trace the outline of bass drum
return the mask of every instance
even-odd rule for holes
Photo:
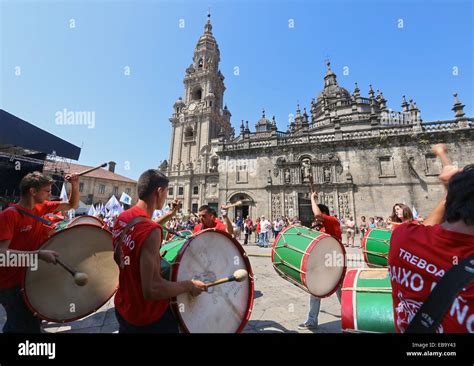
[[[94,225],[82,224],[59,231],[52,236],[41,246],[40,250],[53,250],[59,253],[60,260],[79,272],[84,272],[88,277],[88,282],[83,286],[76,285],[73,276],[58,264],[47,263],[41,260],[38,261],[38,268],[28,268],[25,275],[22,291],[26,303],[33,313],[41,318],[52,322],[61,323],[73,321],[84,317],[94,312],[104,305],[113,295],[118,287],[119,269],[113,258],[112,236],[109,231]]]
[[[186,293],[172,299],[171,307],[179,323],[182,331],[188,333],[237,333],[243,330],[249,319],[253,303],[254,286],[253,275],[249,260],[241,245],[227,233],[213,229],[207,229],[186,239],[172,241],[162,246],[160,252],[162,256],[162,272],[164,277],[169,277],[171,281],[181,281],[195,279],[205,282],[210,282],[222,278],[231,276],[237,269],[245,269],[249,275],[243,282],[230,282],[212,287],[195,298]]]

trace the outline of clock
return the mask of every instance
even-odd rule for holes
[[[192,111],[196,108],[196,102],[195,104],[194,102],[190,104],[188,108],[191,112]]]

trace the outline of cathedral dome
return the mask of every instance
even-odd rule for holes
[[[348,90],[338,85],[337,80],[336,74],[332,70],[330,66],[330,62],[326,63],[328,68],[324,79],[325,83],[324,88],[319,94],[316,101],[321,101],[324,97],[327,99],[350,99],[351,95]]]
[[[264,126],[271,125],[271,121],[266,118],[264,114],[262,117],[262,118],[259,119],[256,125],[257,127],[262,126]]]
[[[262,116],[258,121],[256,125],[256,131],[258,132],[262,132],[271,130],[272,124],[272,122],[265,117],[265,110],[262,111]]]
[[[346,89],[338,85],[331,85],[329,86],[324,88],[319,94],[317,98],[317,102],[318,101],[322,100],[324,96],[328,99],[336,99],[339,94],[339,98],[345,99],[349,99],[352,97],[351,96],[350,92]]]

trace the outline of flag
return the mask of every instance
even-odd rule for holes
[[[66,188],[64,183],[63,183],[61,191],[60,196],[61,201],[65,202],[69,202],[69,198],[67,194]]]
[[[107,211],[105,207],[102,203],[100,203],[98,208],[96,212],[97,215],[103,215],[105,217],[107,213]]]
[[[107,216],[110,217],[117,215],[121,213],[121,206],[115,195],[112,195],[112,196],[106,204],[105,207],[108,211]]]
[[[413,216],[415,220],[418,219],[418,215],[419,216],[414,206],[413,206],[412,210]]]
[[[69,219],[71,219],[75,217],[75,209],[71,209],[68,211],[68,215]]]
[[[154,211],[152,216],[152,220],[156,220],[157,219],[161,216],[162,216],[162,210],[157,210],[159,209],[155,210]]]
[[[97,213],[95,209],[94,205],[90,205],[92,206],[90,207],[87,214],[90,216],[95,216]]]
[[[123,192],[121,196],[120,201],[121,202],[125,204],[130,205],[132,204],[132,199],[129,195],[124,192]]]

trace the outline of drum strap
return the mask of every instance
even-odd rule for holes
[[[432,291],[416,314],[404,333],[434,333],[459,292],[472,281],[474,280],[474,255],[471,255],[449,269]]]
[[[117,243],[114,249],[114,259],[117,264],[121,269],[122,267],[121,259],[122,255],[122,244],[128,231],[135,225],[141,222],[148,220],[146,217],[140,216],[134,218],[130,221],[128,223],[124,228],[121,233]]]
[[[20,213],[32,218],[46,225],[50,226],[54,224],[54,223],[42,218],[42,217],[37,216],[30,213],[15,206],[10,206],[8,207],[14,209]]]

